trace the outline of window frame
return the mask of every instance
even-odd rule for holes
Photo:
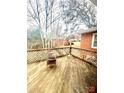
[[[91,48],[95,48],[96,50],[97,46],[94,46],[95,36],[96,34],[97,36],[97,33],[93,33],[92,36],[92,43]]]

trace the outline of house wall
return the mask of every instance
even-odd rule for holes
[[[97,49],[91,47],[92,45],[92,34],[94,33],[84,33],[86,34],[82,34],[81,37],[81,48],[86,49],[92,50],[96,51]]]

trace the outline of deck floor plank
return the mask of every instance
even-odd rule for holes
[[[64,56],[66,57],[57,58],[57,62],[56,65],[58,65],[54,68],[48,68],[46,64],[46,61],[41,62],[37,63],[28,64],[27,66],[28,70],[27,72],[28,76],[28,93],[86,93],[86,88],[88,84],[87,85],[86,78],[86,74],[90,72],[91,74],[91,70],[87,67],[86,63],[82,62],[78,59],[71,56]],[[93,68],[95,71],[96,72],[96,69],[97,68]],[[95,74],[92,75],[96,75],[96,73]]]

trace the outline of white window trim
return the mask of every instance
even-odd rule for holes
[[[91,48],[96,48],[94,49],[98,48],[92,45],[94,45],[94,39],[96,34],[97,36],[97,33],[93,33],[92,36],[92,43]]]

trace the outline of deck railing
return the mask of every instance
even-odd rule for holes
[[[80,59],[90,63],[96,66],[97,64],[97,51],[90,50],[86,49],[77,48],[75,47],[71,47],[71,55],[72,55]]]
[[[86,49],[84,49],[73,47],[63,47],[59,48],[47,49],[36,49],[28,50],[27,53],[27,59],[28,63],[37,62],[44,61],[42,60],[47,60],[49,50],[50,51],[52,51],[55,55],[57,57],[64,56],[70,54],[82,60],[90,63],[91,64],[95,65],[96,67],[97,63],[97,52],[95,51],[90,50]]]
[[[47,49],[36,49],[28,50],[27,53],[27,62],[30,63],[35,62],[39,62],[45,60],[47,60],[48,56],[48,52],[53,52],[56,57],[64,56],[69,54],[70,47],[63,47],[59,48]]]

